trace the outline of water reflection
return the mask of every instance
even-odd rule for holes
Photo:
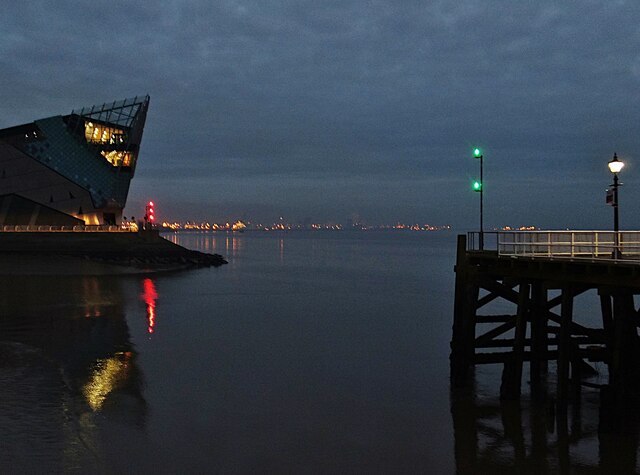
[[[93,371],[88,381],[81,390],[84,395],[89,406],[95,411],[100,410],[110,393],[118,389],[125,388],[131,376],[132,371],[133,353],[129,352],[118,352],[112,357],[95,360]]]
[[[158,297],[154,282],[151,278],[145,278],[143,281],[143,291],[142,298],[146,304],[148,327],[148,333],[151,334],[154,332],[155,321],[156,317],[155,309],[156,305],[156,301]]]
[[[284,263],[284,238],[282,237],[280,237],[278,243],[279,241],[279,260],[281,264]]]
[[[125,316],[121,280],[95,277],[62,277],[15,276],[0,278],[0,430],[3,435],[0,466],[47,469],[54,472],[99,466],[103,461],[102,435],[108,420],[136,428],[143,427],[146,419],[146,404],[141,393],[142,381]]]
[[[225,251],[227,256],[234,258],[238,256],[242,251],[242,247],[243,241],[239,238],[234,235],[227,235],[225,242]]]
[[[451,395],[451,410],[455,436],[454,448],[457,473],[461,475],[483,473],[530,473],[534,474],[567,473],[637,473],[640,426],[639,409],[636,400],[621,405],[619,401],[610,401],[607,392],[590,389],[574,395],[567,412],[559,407],[553,397],[543,393],[518,401],[502,401],[497,397],[491,397],[476,389],[475,382],[467,387],[453,389]]]

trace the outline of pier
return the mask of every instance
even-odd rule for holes
[[[640,342],[637,331],[640,317],[633,298],[640,293],[640,232],[580,231],[507,231],[484,234],[482,242],[477,232],[458,236],[457,247],[454,317],[450,356],[452,380],[457,385],[463,385],[475,365],[490,364],[503,364],[501,391],[502,399],[519,399],[521,392],[524,364],[528,362],[532,393],[545,380],[550,361],[556,363],[556,399],[565,402],[572,391],[580,389],[584,375],[594,371],[590,363],[603,362],[608,370],[608,383],[601,386],[617,399],[640,395]],[[597,296],[599,321],[585,323],[573,304],[577,297],[590,292]],[[507,312],[490,311],[492,307],[514,309]]]

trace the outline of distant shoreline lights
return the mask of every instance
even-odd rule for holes
[[[358,223],[349,226],[335,223],[324,223],[294,224],[283,222],[279,222],[268,224],[245,222],[238,220],[234,222],[217,223],[188,221],[184,222],[162,222],[160,228],[166,231],[237,231],[241,232],[246,230],[259,231],[282,231],[305,230],[326,230],[335,231],[352,230],[365,231],[388,230],[415,231],[447,231],[453,228],[449,225],[411,224],[398,223],[391,225],[366,225]]]

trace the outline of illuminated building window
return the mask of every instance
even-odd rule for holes
[[[131,152],[125,151],[102,151],[101,154],[106,160],[114,166],[131,167],[134,160],[134,156]]]
[[[88,143],[121,146],[127,145],[127,137],[125,133],[122,129],[107,126],[89,121],[85,121],[85,138]],[[119,167],[131,167],[135,159],[134,155],[130,151],[114,150],[102,150],[101,154],[111,165]]]
[[[85,138],[89,143],[112,144],[112,145],[125,144],[127,140],[125,132],[121,129],[101,125],[90,121],[85,121]]]

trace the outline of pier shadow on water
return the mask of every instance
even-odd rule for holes
[[[0,439],[0,466],[3,473],[28,472],[80,472],[105,466],[107,440],[113,440],[113,427],[132,427],[137,433],[146,424],[146,405],[141,392],[142,381],[125,316],[122,292],[123,282],[115,278],[75,277],[1,276],[0,281]]]
[[[637,400],[616,401],[606,389],[575,388],[568,403],[563,408],[556,399],[553,384],[543,384],[532,392],[528,392],[519,400],[503,400],[480,384],[486,380],[486,374],[471,377],[468,385],[461,387],[452,384],[451,399],[451,410],[454,433],[454,451],[457,475],[512,473],[525,474],[591,474],[595,473],[618,474],[638,474],[640,432],[640,405]]]

